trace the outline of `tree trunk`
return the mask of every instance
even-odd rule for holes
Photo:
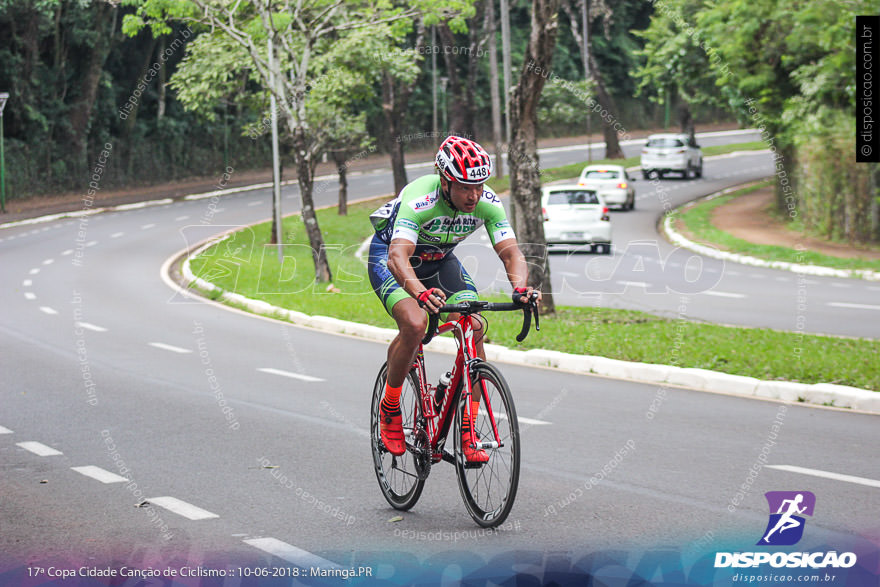
[[[689,105],[686,101],[682,100],[679,105],[678,109],[679,113],[679,120],[681,132],[689,136],[692,144],[696,144],[694,123],[692,113]]]
[[[337,167],[337,171],[339,180],[338,209],[338,214],[343,216],[347,214],[347,178],[346,153],[341,150],[334,150],[330,152]]]
[[[590,79],[595,83],[597,102],[601,109],[600,114],[603,124],[603,134],[606,145],[606,151],[605,158],[612,159],[624,158],[619,142],[617,131],[613,127],[618,120],[617,109],[613,99],[607,91],[592,50],[592,39],[590,35],[589,40],[588,54]],[[581,19],[575,11],[571,0],[562,0],[562,6],[569,18],[572,35],[579,47],[584,47],[584,35],[587,31],[581,32],[578,24]],[[593,12],[590,18],[589,27],[596,15],[603,15],[607,17],[608,6],[603,10]],[[580,54],[583,62],[583,53]],[[606,114],[602,115],[603,110]]]
[[[70,123],[69,143],[72,150],[72,160],[76,161],[77,171],[85,173],[89,166],[87,159],[87,150],[92,111],[97,95],[98,87],[106,59],[114,42],[116,16],[118,8],[108,3],[97,2],[92,4],[94,12],[93,19],[95,29],[98,33],[94,45],[89,49],[86,59],[87,65],[78,85],[78,97],[71,107],[68,118]]]
[[[494,4],[495,0],[488,0],[486,14],[487,22],[487,33],[489,46],[491,102],[493,135],[496,168],[495,173],[498,178],[504,175],[503,149],[499,84],[498,65],[495,26]]]
[[[398,91],[397,85],[392,75],[387,71],[382,71],[382,95],[383,101],[382,105],[388,131],[388,147],[393,175],[395,195],[399,193],[407,183],[407,176],[405,168],[405,158],[402,139],[402,113],[399,103],[402,99]]]
[[[597,100],[601,108],[600,114],[603,124],[603,134],[606,145],[606,151],[605,158],[610,159],[623,159],[624,155],[619,144],[618,134],[613,125],[619,121],[617,108],[613,99],[606,89],[603,78],[592,51],[589,52],[590,67],[592,76],[596,89]],[[607,115],[603,115],[602,112],[607,112]]]
[[[307,144],[306,129],[301,127],[296,129],[293,138],[293,155],[297,170],[297,178],[300,191],[302,204],[301,213],[312,251],[315,268],[315,277],[317,282],[329,282],[333,279],[327,258],[323,238],[316,215],[313,199],[313,190],[314,170]]]
[[[556,41],[559,0],[532,0],[532,12],[531,31],[518,84],[514,89],[510,101],[511,123],[511,141],[509,158],[513,220],[520,245],[529,267],[529,284],[544,291],[543,306],[545,312],[555,312],[541,206],[541,182],[537,149],[537,107],[546,79],[534,71],[549,71]]]
[[[395,194],[399,194],[408,182],[405,166],[405,155],[404,146],[401,137],[410,98],[419,78],[417,77],[409,83],[399,82],[387,71],[382,71],[383,110],[388,130],[388,142],[387,146],[391,160]],[[418,48],[424,46],[425,36],[425,27],[423,21],[419,20],[417,26],[417,35],[414,46]]]
[[[166,62],[160,58],[166,49],[166,37],[162,36],[159,40],[157,54],[157,60],[160,64],[160,68],[158,74],[158,88],[157,121],[161,121],[165,114],[166,106]]]
[[[452,53],[455,46],[455,38],[447,23],[443,22],[437,28],[443,48],[448,83],[444,98],[444,106],[448,112],[447,126],[443,131],[452,134],[473,136],[472,129],[467,128],[466,123],[467,116],[462,87],[456,64],[456,55]]]

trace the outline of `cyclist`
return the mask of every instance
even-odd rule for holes
[[[368,269],[373,289],[397,324],[399,332],[389,346],[386,389],[380,408],[380,435],[385,448],[394,455],[402,455],[405,449],[399,400],[403,384],[425,332],[428,320],[425,311],[436,314],[444,304],[478,299],[474,283],[452,251],[456,245],[484,224],[495,251],[501,260],[514,291],[513,301],[526,304],[534,289],[527,285],[528,268],[499,198],[484,182],[491,176],[493,167],[488,153],[476,142],[457,136],[449,136],[441,145],[435,159],[436,174],[421,177],[406,185],[396,199],[386,204],[370,216],[376,231],[370,246]],[[489,456],[481,449],[474,449],[466,440],[463,444],[466,459],[471,462],[486,462]],[[475,327],[476,348],[479,356],[485,360],[481,332]],[[469,422],[462,422],[466,436],[470,429]],[[479,397],[474,400],[473,413],[477,413]]]

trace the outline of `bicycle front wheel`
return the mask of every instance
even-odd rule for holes
[[[500,446],[484,448],[490,459],[481,464],[468,463],[464,457],[462,443],[462,422],[466,412],[464,393],[457,409],[455,433],[455,458],[459,487],[468,512],[477,524],[483,527],[494,527],[503,523],[511,511],[518,487],[520,462],[520,443],[517,418],[510,389],[498,369],[487,363],[482,362],[472,365],[471,374],[474,394],[481,393],[480,409],[474,419],[473,428],[479,440],[485,445],[496,441],[492,421],[497,429]],[[491,405],[491,415],[487,407]]]
[[[425,432],[418,424],[421,419],[420,387],[417,372],[412,370],[405,379],[400,398],[400,405],[407,448],[403,455],[395,456],[386,450],[380,439],[379,418],[380,403],[384,395],[387,373],[387,363],[380,370],[374,386],[371,413],[371,444],[376,476],[384,496],[391,506],[399,510],[407,510],[414,506],[421,494],[424,486],[424,477],[420,476],[412,440]]]

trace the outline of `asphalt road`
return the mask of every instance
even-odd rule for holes
[[[487,567],[500,574],[561,572],[580,560],[580,576],[589,569],[617,580],[631,572],[647,578],[680,570],[691,579],[718,550],[753,550],[767,523],[766,490],[813,491],[818,503],[798,549],[853,550],[861,559],[854,569],[838,571],[847,585],[876,574],[880,479],[876,416],[731,397],[504,364],[523,422],[523,467],[519,494],[508,524],[497,533],[479,532],[464,510],[450,466],[435,466],[419,504],[398,522],[380,494],[373,474],[367,433],[371,385],[386,350],[383,345],[284,325],[175,295],[159,278],[161,264],[191,240],[268,216],[268,202],[257,193],[224,198],[210,225],[183,230],[205,219],[207,201],[190,201],[2,231],[3,311],[0,315],[0,468],[0,584],[87,584],[87,580],[47,577],[47,568],[207,569],[309,568],[360,567],[393,583],[450,581]],[[431,376],[436,377],[450,357],[428,353]],[[237,576],[208,584],[269,584],[257,578]],[[703,569],[721,584],[730,583],[732,570]],[[639,207],[629,218],[651,215],[641,185]],[[758,465],[802,467],[800,472]],[[187,578],[179,584],[200,584],[203,578]]]

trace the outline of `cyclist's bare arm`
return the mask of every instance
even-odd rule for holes
[[[509,280],[513,288],[526,288],[528,292],[519,300],[526,304],[528,300],[526,296],[531,294],[535,289],[527,286],[528,276],[528,266],[515,238],[511,238],[497,243],[494,247],[495,252],[497,253],[503,264]],[[538,304],[541,300],[541,292],[538,292]]]
[[[417,277],[409,260],[415,251],[416,245],[408,240],[400,238],[393,239],[389,245],[388,266],[390,272],[409,295],[416,299],[426,288]],[[425,300],[426,309],[435,314],[444,303],[446,296],[442,291],[435,289],[434,293]]]

